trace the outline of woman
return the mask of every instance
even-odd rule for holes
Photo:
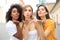
[[[23,39],[26,40],[45,40],[43,30],[41,21],[39,25],[38,22],[34,22],[32,17],[33,13],[33,10],[31,6],[29,5],[25,5],[23,8]]]
[[[6,29],[9,35],[10,39],[8,40],[22,40],[22,32],[21,27],[17,27],[18,23],[22,21],[22,9],[20,5],[16,4],[15,4],[13,5],[12,5],[6,14],[6,20],[7,24],[6,25]]]
[[[55,24],[53,20],[51,19],[50,19],[48,10],[47,9],[44,5],[40,5],[37,10],[37,16],[36,16],[38,20],[42,20],[43,24],[44,28],[43,26],[45,36],[46,38],[46,40],[56,40],[55,29]]]

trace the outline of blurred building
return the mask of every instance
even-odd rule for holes
[[[55,21],[57,25],[56,26],[56,30],[57,40],[60,40],[60,0],[24,0],[25,5],[26,4],[30,4],[33,8],[35,12],[37,8],[37,5],[38,7],[41,3],[42,4],[46,5],[50,13],[50,17]],[[16,3],[19,4],[20,2],[20,0],[3,0],[5,1],[1,0],[0,1],[0,39],[3,40],[8,40],[9,39],[7,33],[6,34],[6,29],[5,24],[6,26],[5,22],[6,24],[6,18],[5,20],[6,13],[10,7],[11,5]],[[34,12],[34,17],[36,15]],[[35,7],[36,7],[36,8],[35,9]]]

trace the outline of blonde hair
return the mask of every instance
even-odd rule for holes
[[[22,13],[24,13],[25,9],[25,8],[30,7],[32,11],[33,14],[33,9],[31,5],[25,5],[23,8]],[[25,20],[25,18],[23,14],[22,15],[23,20]],[[32,19],[32,14],[31,17]]]

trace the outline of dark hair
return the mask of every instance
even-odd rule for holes
[[[23,8],[22,14],[23,13],[24,13],[25,8],[30,7],[32,11],[33,14],[33,7],[32,9],[31,5],[25,5]],[[24,15],[23,14],[22,17],[24,21],[25,19]],[[32,19],[32,16],[31,17]]]
[[[9,22],[7,21],[12,20],[11,13],[13,8],[16,8],[20,15],[19,16],[18,21],[20,21],[21,23],[22,19],[22,7],[20,5],[16,4],[15,4],[13,5],[12,5],[6,14],[6,22]]]
[[[46,19],[50,19],[49,12],[46,6],[42,5],[39,5],[37,10],[36,17],[37,19],[41,20],[41,19],[38,15],[38,11],[39,7],[43,6],[48,14],[46,15]]]

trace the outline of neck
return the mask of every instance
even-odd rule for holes
[[[13,22],[18,20],[16,20],[16,19],[12,19]]]
[[[31,19],[32,18],[25,18],[25,21],[29,22]]]
[[[42,16],[41,19],[45,22],[46,21],[46,17],[44,16]]]

